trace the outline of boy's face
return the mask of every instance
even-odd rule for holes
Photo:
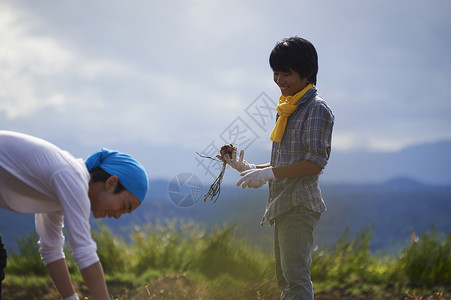
[[[117,178],[116,176],[112,176],[104,183],[99,184],[100,191],[96,194],[98,195],[91,200],[91,210],[95,218],[113,217],[117,219],[124,213],[128,213],[136,209],[140,204],[139,199],[132,194],[127,190],[124,190],[119,193],[113,193],[117,185],[117,181],[109,180]]]
[[[298,72],[291,69],[287,72],[285,72],[274,70],[273,69],[274,81],[279,87],[283,96],[291,96],[295,94],[303,89],[307,86],[307,78],[301,78]]]

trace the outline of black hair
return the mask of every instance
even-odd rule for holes
[[[278,41],[270,55],[269,61],[271,68],[275,71],[288,72],[292,69],[300,74],[301,78],[307,78],[307,81],[316,85],[318,69],[318,56],[315,48],[311,42],[305,39],[298,37],[291,37]]]
[[[95,182],[100,182],[98,181],[105,182],[111,175],[107,172],[102,169],[103,168],[97,167],[96,167],[90,171],[92,181]],[[124,190],[126,190],[124,186],[119,182],[114,192],[116,194],[121,192]]]

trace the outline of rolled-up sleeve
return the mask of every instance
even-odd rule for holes
[[[330,156],[331,149],[332,133],[334,122],[334,116],[329,108],[324,104],[318,101],[314,106],[310,112],[306,122],[303,134],[304,135],[303,140],[304,146],[307,152],[304,158],[305,159],[313,162],[323,169],[326,165]]]
[[[46,265],[50,263],[65,257],[63,250],[64,242],[64,236],[62,231],[63,223],[63,215],[62,211],[58,211],[60,212],[44,213],[35,214],[35,223],[36,231],[40,237],[39,242],[39,248],[41,255],[42,260]]]
[[[72,253],[73,258],[79,269],[83,269],[93,264],[99,260],[96,250],[97,250],[96,244],[93,240],[91,234],[91,229],[89,221],[90,215],[90,201],[88,197],[88,186],[80,180],[80,176],[67,172],[61,172],[54,175],[52,179],[54,185],[58,187],[57,192],[57,196],[60,200],[64,215],[64,224],[67,237]]]

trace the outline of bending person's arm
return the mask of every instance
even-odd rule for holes
[[[78,177],[70,172],[66,172],[62,169],[52,177],[53,185],[59,188],[55,191],[60,201],[64,215],[64,223],[69,244],[72,251],[72,256],[80,271],[91,296],[96,300],[110,300],[102,267],[96,252],[96,244],[92,238],[89,220],[90,216],[90,202],[88,196],[88,186]],[[50,238],[61,235],[62,224],[61,220],[58,224],[52,224],[48,219],[45,225],[44,235],[46,233],[53,232]],[[63,246],[60,241],[58,247],[54,246],[50,247],[56,252],[58,248],[62,249]],[[48,213],[47,216],[52,217],[53,213]]]
[[[80,271],[91,296],[96,300],[110,300],[108,291],[104,277],[103,269],[99,261]],[[75,294],[71,281],[65,259],[61,259],[45,265],[58,291],[63,298],[65,298]]]
[[[64,258],[57,260],[46,265],[48,271],[58,291],[63,298],[65,298],[75,294],[70,277],[66,262]]]
[[[83,277],[85,283],[92,297],[96,300],[110,300],[104,276],[103,269],[101,265],[100,261],[99,261],[86,268],[80,270]]]

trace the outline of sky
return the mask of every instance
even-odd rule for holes
[[[211,157],[221,144],[233,143],[246,151],[246,157],[257,160],[269,159],[270,144],[269,135],[274,124],[275,104],[281,92],[273,82],[268,60],[269,54],[277,41],[285,37],[301,36],[315,44],[319,56],[318,91],[332,109],[336,118],[333,137],[333,151],[396,151],[409,146],[451,139],[451,95],[447,89],[451,78],[451,21],[449,17],[451,2],[446,0],[371,0],[367,1],[353,0],[280,1],[254,0],[203,1],[199,0],[138,1],[100,0],[86,1],[0,0],[0,129],[23,132],[46,139],[79,157],[84,157],[102,147],[113,148],[132,154],[146,166],[150,178],[168,177],[183,172],[193,172],[212,161],[198,157],[195,152]],[[217,172],[203,168],[202,173]]]

